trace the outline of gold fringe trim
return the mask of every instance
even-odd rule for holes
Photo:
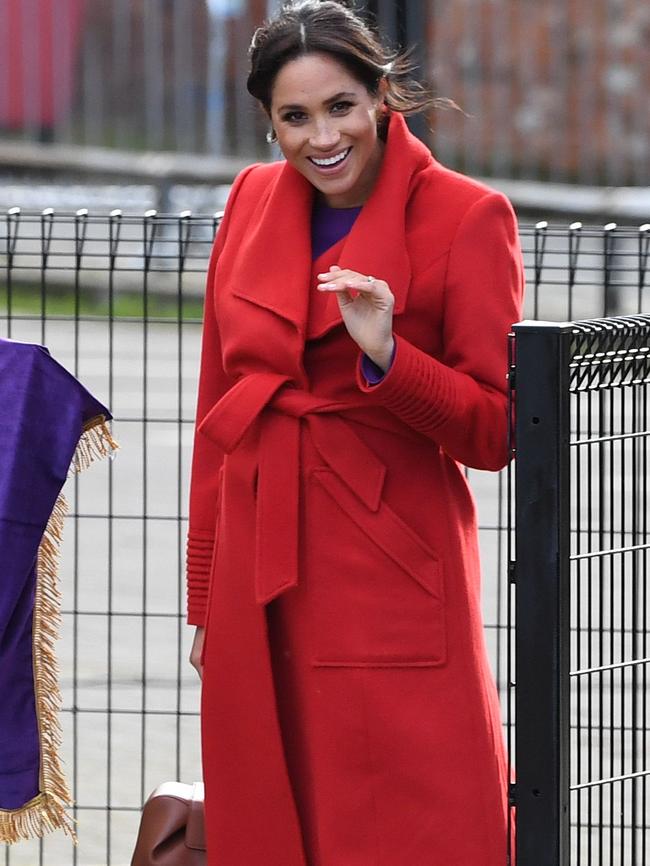
[[[33,667],[36,711],[39,728],[40,757],[39,794],[18,810],[0,810],[0,842],[12,844],[61,829],[77,844],[74,821],[66,811],[66,806],[72,805],[72,798],[66,782],[59,756],[62,734],[58,716],[62,705],[59,683],[59,669],[55,649],[61,618],[61,597],[58,587],[58,559],[67,507],[66,499],[60,493],[50,516],[38,550],[33,625]],[[76,474],[84,470],[97,460],[113,454],[119,447],[112,436],[103,414],[86,422],[70,466],[70,474]]]
[[[36,711],[39,729],[40,763],[39,783],[40,793],[19,810],[0,810],[0,841],[11,843],[61,829],[77,843],[73,820],[65,810],[71,799],[58,754],[61,743],[61,729],[58,717],[62,703],[58,680],[59,671],[55,648],[60,622],[61,597],[58,587],[58,558],[67,506],[64,496],[59,494],[38,549],[37,572],[33,618],[33,668]]]
[[[40,794],[18,810],[7,812],[0,810],[0,843],[14,844],[20,841],[43,836],[62,827],[66,833],[72,838],[75,845],[79,843],[72,827],[72,819],[63,811],[63,820],[61,819],[60,806],[49,796],[45,794]]]
[[[113,438],[104,415],[99,415],[88,420],[85,424],[71,463],[69,475],[73,475],[82,472],[99,459],[112,455],[120,447]]]

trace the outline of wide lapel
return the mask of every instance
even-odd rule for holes
[[[233,296],[253,303],[291,322],[304,340],[310,294],[313,290],[311,252],[311,214],[315,188],[292,166],[285,162],[277,174],[261,192],[230,272],[230,291]],[[411,266],[406,243],[406,214],[409,197],[418,173],[433,162],[433,158],[424,144],[411,134],[402,115],[394,112],[390,118],[387,140],[381,170],[374,188],[343,245],[338,261],[331,263],[386,280],[395,296],[395,315],[405,310],[411,278]],[[336,298],[332,297],[323,309],[312,335],[321,336],[342,321]]]
[[[286,162],[252,212],[248,228],[236,256],[231,275],[233,295],[258,305],[292,322],[303,335],[306,324],[311,267],[311,213],[314,191],[310,183]]]
[[[388,135],[381,170],[372,194],[364,205],[344,244],[337,261],[330,263],[385,280],[395,297],[395,315],[401,314],[405,310],[411,278],[411,265],[406,242],[406,214],[409,197],[418,173],[433,162],[433,157],[424,144],[411,134],[402,115],[394,112],[390,119]],[[320,322],[315,323],[312,335],[320,337],[342,321],[336,297],[331,297],[330,303],[324,306]]]

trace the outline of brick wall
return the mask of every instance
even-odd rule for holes
[[[650,2],[646,0],[429,0],[429,65],[438,94],[453,98],[470,117],[447,111],[435,114],[435,149],[443,159],[471,171],[498,175],[610,184],[650,184]]]

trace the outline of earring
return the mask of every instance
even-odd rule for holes
[[[277,142],[277,135],[273,127],[266,133],[266,139],[267,143],[272,144]]]

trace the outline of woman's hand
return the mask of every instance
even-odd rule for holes
[[[197,627],[196,629],[192,646],[190,653],[190,663],[197,671],[201,680],[203,668],[201,662],[201,656],[203,648],[205,629],[204,627]]]
[[[369,358],[385,371],[390,365],[394,344],[392,329],[394,297],[388,285],[385,281],[333,265],[327,272],[318,275],[319,282],[318,291],[335,291],[343,320],[350,335]]]

